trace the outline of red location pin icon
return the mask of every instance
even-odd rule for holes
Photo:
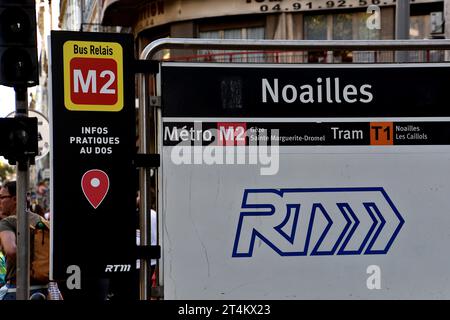
[[[98,207],[104,199],[109,189],[109,180],[108,176],[104,171],[97,169],[93,169],[86,172],[83,176],[81,180],[81,185],[84,195],[95,210]]]

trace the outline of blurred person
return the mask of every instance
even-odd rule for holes
[[[15,182],[6,182],[3,187],[0,188],[0,218],[5,218],[11,215],[15,215],[16,211],[16,186]]]
[[[11,204],[9,200],[11,199],[8,194],[0,194],[0,220],[7,216],[9,211],[10,213],[11,211]],[[6,281],[6,275],[7,271],[6,266],[6,257],[3,253],[3,251],[0,244],[0,287],[5,285]],[[5,203],[4,205],[2,204]]]
[[[45,181],[41,181],[37,184],[36,191],[36,200],[37,204],[41,207],[44,214],[49,211],[49,189],[47,184]]]
[[[2,218],[0,221],[0,245],[3,253],[6,257],[6,284],[0,290],[1,293],[7,291],[2,300],[15,300],[16,298],[15,286],[16,280],[16,267],[17,241],[16,237],[17,229],[17,224],[16,207],[17,203],[16,192],[16,181],[11,181],[4,184],[4,186],[0,188],[0,214]],[[46,285],[39,284],[31,282],[30,291],[30,295],[39,292],[46,294]],[[32,212],[28,212],[30,225],[37,225],[41,220],[40,216]]]
[[[0,251],[0,287],[5,285],[6,281],[6,258],[3,253],[3,252]]]
[[[42,207],[38,204],[31,204],[31,205],[29,209],[30,211],[39,215],[47,220],[45,213]]]

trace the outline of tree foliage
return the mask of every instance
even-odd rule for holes
[[[1,162],[0,160],[0,182],[2,182],[10,178],[13,173],[15,172],[15,168],[12,166],[4,162]]]

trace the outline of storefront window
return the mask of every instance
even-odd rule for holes
[[[304,15],[304,38],[308,40],[369,40],[380,39],[380,31],[376,29],[372,30],[366,27],[367,15],[365,12],[355,12],[351,13],[341,13],[321,15]],[[348,62],[373,62],[375,59],[375,52],[355,52],[345,51],[333,52],[333,54],[322,51],[323,52],[312,52],[308,53],[308,62],[333,62],[337,63]]]
[[[422,15],[418,16],[411,16],[410,19],[410,39],[427,39],[430,33],[430,22],[429,15]]]
[[[223,39],[242,39],[243,37],[243,29],[230,29],[228,30],[224,30],[223,33]]]
[[[353,39],[353,31],[352,18],[352,14],[336,14],[332,16],[333,18],[333,23],[332,27],[333,31],[333,39],[336,40],[349,40]]]
[[[200,32],[199,37],[199,38],[208,39],[220,39],[220,35],[219,31],[209,31],[205,32]]]
[[[327,31],[328,27],[327,22],[327,15],[304,15],[304,39],[309,40],[327,40]],[[327,56],[327,51],[308,51],[307,61],[311,63],[322,63],[326,62]]]
[[[326,15],[306,15],[304,18],[304,23],[305,29],[304,27],[305,32],[304,39],[309,40],[327,40],[327,19]]]
[[[202,61],[225,62],[264,62],[264,55],[257,53],[250,53],[247,51],[235,51],[229,50],[225,51],[221,50],[199,50],[199,57]],[[264,39],[265,35],[265,31],[264,27],[249,27],[247,28],[240,28],[211,31],[205,31],[199,32],[199,38],[208,39]]]
[[[355,39],[362,40],[379,40],[381,37],[380,29],[369,29],[367,26],[367,22],[368,14],[365,12],[359,12],[354,14],[356,35]],[[375,62],[377,53],[373,51],[354,51],[352,58],[353,62],[366,63],[371,63]]]
[[[431,27],[430,14],[424,15],[418,15],[410,17],[410,39],[429,39],[431,32]],[[409,62],[422,62],[424,61],[429,62],[435,62],[444,61],[444,50],[429,50],[427,51],[413,51],[409,52]]]
[[[352,14],[336,14],[332,16],[333,23],[332,27],[333,35],[333,40],[353,40],[353,25],[352,18],[353,20]],[[333,54],[333,62],[337,62],[341,63],[346,62],[352,62],[352,52],[346,51],[334,51]]]
[[[242,28],[230,29],[210,31],[203,31],[199,32],[199,38],[210,39],[264,39],[265,34],[264,31],[264,27],[251,27],[247,28]]]
[[[258,39],[264,39],[265,37],[265,29],[262,27],[256,27],[252,28],[246,28],[246,32],[247,36],[246,39],[253,39],[257,40]]]
[[[365,12],[359,12],[354,14],[355,16],[355,21],[356,25],[355,28],[357,31],[356,39],[361,40],[379,40],[381,35],[380,33],[380,29],[369,29],[367,26],[367,22],[368,14]]]

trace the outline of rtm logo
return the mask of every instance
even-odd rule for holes
[[[350,255],[386,254],[390,248],[403,225],[404,220],[383,188],[321,188],[299,189],[246,189],[243,196],[242,209],[238,222],[232,257],[251,257],[255,249],[255,241],[259,252],[268,248],[260,245],[265,244],[281,256]]]
[[[106,272],[129,272],[131,269],[131,265],[129,264],[123,265],[119,264],[117,265],[106,265],[105,273]]]

